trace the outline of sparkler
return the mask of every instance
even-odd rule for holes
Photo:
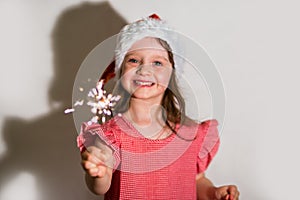
[[[91,107],[91,111],[94,115],[88,122],[89,126],[90,125],[94,123],[105,123],[106,119],[106,116],[111,116],[114,109],[114,107],[119,100],[120,100],[121,96],[117,95],[118,96],[114,96],[111,94],[106,94],[106,90],[103,89],[103,86],[104,80],[99,80],[101,81],[97,82],[96,87],[91,89],[87,94],[88,100],[86,104],[87,105]],[[74,103],[73,108],[66,109],[63,113],[68,114],[74,112],[76,106],[81,106],[84,104],[84,100],[79,100]],[[80,87],[80,91],[83,91],[82,87],[81,89]]]

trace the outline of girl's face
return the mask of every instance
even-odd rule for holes
[[[165,91],[168,86],[172,71],[172,64],[170,63],[168,54],[167,50],[163,48],[156,38],[147,37],[138,41],[132,45],[125,57],[122,65],[123,69],[121,80],[123,87],[130,93],[132,98],[135,98],[147,100],[153,100],[157,103],[160,103],[161,100]]]

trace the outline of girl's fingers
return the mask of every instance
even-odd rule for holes
[[[93,168],[97,168],[97,165],[94,163],[87,161],[82,161],[82,167],[86,170],[92,169]]]
[[[102,166],[98,166],[98,170],[97,175],[98,177],[102,177],[106,174],[107,168],[108,167]]]
[[[89,175],[93,177],[98,177],[96,176],[100,177],[104,176],[105,172],[106,174],[107,167],[103,165],[97,165],[91,162],[88,161],[84,161],[83,160],[82,165],[84,169]]]
[[[229,186],[224,186],[217,188],[217,190],[216,195],[217,199],[234,200],[238,200],[239,195],[239,191],[238,191],[236,186],[234,185],[227,185]]]
[[[237,200],[239,196],[239,192],[236,186],[234,185],[230,185],[228,189],[228,193],[230,194],[230,200]]]
[[[216,194],[216,198],[219,199],[223,199],[228,200],[228,194],[227,187],[226,186],[222,186],[222,187],[217,188]]]
[[[224,199],[226,200],[230,200],[230,196],[231,195],[227,194]]]
[[[96,147],[89,147],[88,149],[81,154],[82,158],[82,160],[84,160],[92,162],[95,164],[105,164],[113,158],[111,155],[106,154],[100,149]]]
[[[88,148],[88,149],[92,155],[96,156],[102,163],[103,164],[111,168],[113,167],[114,160],[112,152],[112,149],[106,145],[102,144],[101,148],[97,146],[98,147],[93,146],[90,148]]]
[[[87,170],[86,170],[88,174],[92,177],[97,177],[99,170],[97,167],[93,167],[95,168],[91,168]]]
[[[96,166],[104,162],[102,162],[102,161],[91,153],[87,151],[86,151],[81,154],[82,158],[81,165],[82,163],[82,167],[86,170],[90,169],[91,168],[98,167]]]
[[[99,155],[103,154],[102,150],[94,146],[91,146],[87,148],[87,151],[91,154],[95,156],[99,156]]]
[[[234,185],[232,185],[231,187],[230,185],[229,192],[231,194],[232,198],[232,200],[237,200],[239,196],[239,192],[236,186]]]
[[[85,151],[81,153],[82,159],[82,165],[83,169],[91,176],[94,177],[103,177],[105,174],[107,170],[107,167],[113,168],[113,158],[112,154],[108,153],[106,153],[101,149],[97,147],[93,146],[89,146]]]
[[[93,177],[103,177],[105,175],[107,168],[108,167],[102,166],[98,166],[93,168],[92,168],[88,170],[87,171],[88,174]]]
[[[232,200],[238,200],[239,198],[239,194],[240,194],[238,190],[235,194],[235,196],[233,196]]]

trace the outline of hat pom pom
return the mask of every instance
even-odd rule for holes
[[[148,17],[150,18],[160,20],[162,19],[156,14],[153,14]]]

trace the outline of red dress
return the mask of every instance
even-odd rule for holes
[[[103,125],[95,124],[91,125],[83,124],[81,133],[78,137],[78,145],[81,151],[86,147],[92,145],[95,138],[97,136],[113,149],[113,154],[115,161],[114,171],[111,186],[109,190],[105,195],[105,200],[127,199],[125,200],[142,199],[153,199],[157,200],[176,199],[196,199],[196,175],[201,172],[205,171],[212,159],[216,153],[219,146],[219,140],[217,128],[218,124],[216,120],[210,120],[197,124],[176,126],[177,133],[170,136],[164,139],[153,140],[144,137],[135,129],[131,123],[121,116],[117,116]]]

